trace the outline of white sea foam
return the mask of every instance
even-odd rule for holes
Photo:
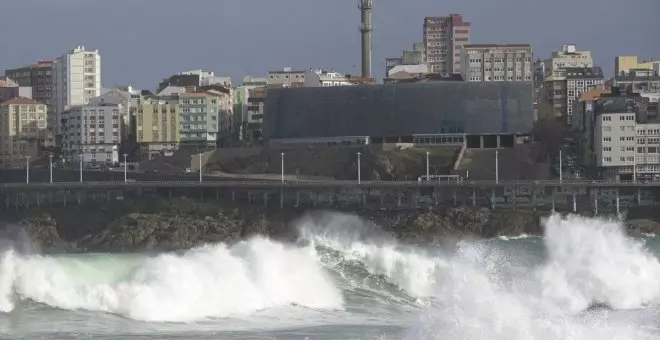
[[[11,310],[13,302],[9,299],[14,291],[22,298],[64,309],[79,309],[115,313],[139,320],[150,321],[191,321],[206,318],[245,315],[264,309],[289,305],[296,305],[316,309],[340,309],[343,303],[341,292],[336,288],[319,263],[314,249],[310,247],[291,247],[262,238],[256,238],[230,247],[223,245],[207,246],[189,251],[181,255],[167,254],[142,259],[137,263],[128,264],[120,261],[116,268],[106,265],[101,269],[80,265],[80,261],[46,256],[15,256],[11,253],[5,253],[0,270],[0,309]],[[110,270],[112,274],[99,280],[100,270]],[[76,265],[76,271],[72,271],[70,267],[72,260]]]

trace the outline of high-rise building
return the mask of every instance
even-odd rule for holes
[[[81,160],[85,163],[99,163],[114,164],[119,162],[119,154],[121,125],[120,116],[122,105],[113,103],[100,103],[80,106],[72,106],[61,113],[60,128],[62,132],[62,149],[64,157],[69,161],[74,162]]]
[[[533,54],[531,45],[527,44],[468,44],[462,46],[461,50],[462,76],[463,80],[471,82],[478,82],[501,81],[509,82],[518,81],[532,81],[533,71],[532,66]]]
[[[13,80],[21,87],[32,87],[32,99],[47,105],[51,105],[52,77],[52,69],[54,62],[51,60],[41,60],[34,64],[14,69],[9,69],[5,71],[5,75]]]
[[[53,106],[53,110],[58,122],[60,121],[60,114],[68,108],[72,106],[87,105],[90,99],[101,95],[101,56],[98,50],[88,50],[83,46],[78,46],[63,55],[59,58],[55,60],[52,70],[52,89],[51,102]],[[58,123],[57,135],[61,134]]]
[[[463,21],[463,17],[459,14],[450,14],[449,16],[443,17],[428,17],[424,18],[423,34],[426,51],[426,60],[429,64],[432,72],[444,74],[461,74],[461,67],[460,50],[463,45],[469,43],[470,35],[470,22]]]
[[[17,97],[5,101],[0,104],[0,167],[4,167],[23,166],[27,160],[28,155],[33,160],[41,155],[47,136],[47,121],[46,117],[47,111],[45,104],[27,98]]]
[[[654,71],[656,76],[660,75],[657,70],[660,66],[660,60],[648,60],[638,61],[638,56],[617,56],[615,59],[615,75],[620,76],[624,76],[629,74],[633,70],[649,70]]]

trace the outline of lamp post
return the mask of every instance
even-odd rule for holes
[[[125,153],[123,154],[124,160],[124,181],[126,184],[127,180],[127,154]]]
[[[202,162],[202,153],[199,153],[199,181],[200,183],[203,182]]]
[[[428,150],[426,153],[426,180],[429,181],[430,181],[430,166],[429,157],[430,153]]]
[[[499,182],[499,152],[497,149],[495,152],[495,178],[497,185]]]
[[[27,155],[29,156],[26,156],[26,183],[29,183],[29,176],[30,164],[30,160],[31,156]]]
[[[83,180],[83,155],[84,154],[80,153],[79,158],[79,180],[82,184]]]
[[[281,154],[281,181],[283,184],[284,180],[284,157],[285,153],[283,151]]]
[[[358,184],[362,183],[361,182],[361,152],[358,152],[357,155],[357,174]]]
[[[53,154],[49,154],[49,182],[52,183],[53,183]]]

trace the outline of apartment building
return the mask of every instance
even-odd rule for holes
[[[62,120],[62,113],[70,107],[75,106],[80,106],[88,104],[90,99],[101,95],[101,56],[98,50],[88,50],[83,46],[79,45],[74,48],[55,60],[52,69],[52,90],[51,101],[54,114],[50,115],[58,118],[54,121],[50,118],[50,122],[59,129],[60,124],[54,123]],[[58,130],[54,132],[58,135],[62,135],[63,131]]]
[[[267,75],[267,86],[284,87],[300,87],[304,86],[305,80],[305,75],[306,71],[302,70],[293,70],[290,66],[281,70],[269,71]]]
[[[462,68],[461,73],[463,80],[470,82],[478,82],[501,81],[511,82],[520,81],[532,81],[533,73],[532,63],[533,57],[533,52],[530,44],[467,44],[462,46],[460,51]]]
[[[563,68],[554,70],[551,76],[547,77],[545,81],[544,94],[544,99],[551,104],[553,108],[553,112],[556,117],[564,117],[566,124],[572,127],[573,123],[573,114],[574,104],[582,94],[592,89],[603,87],[605,82],[603,73],[601,67],[585,67],[581,68],[565,67]]]
[[[17,82],[10,78],[5,76],[6,77],[0,77],[0,102],[2,102],[13,98],[20,97],[32,99],[32,87],[19,86]]]
[[[615,59],[615,75],[620,76],[625,75],[629,73],[633,70],[641,70],[654,71],[655,76],[660,75],[657,70],[660,66],[660,60],[650,60],[638,61],[638,56],[616,56]]]
[[[260,141],[262,138],[263,132],[262,128],[263,124],[265,102],[267,93],[267,88],[255,88],[249,90],[249,96],[247,100],[248,105],[247,110],[246,139],[253,142]]]
[[[147,98],[138,105],[135,119],[136,131],[136,142],[139,147],[142,158],[150,158],[157,155],[161,155],[170,153],[177,149],[180,141],[181,107],[178,101],[169,99],[153,97]]]
[[[449,16],[443,17],[427,17],[424,19],[423,32],[423,36],[426,52],[426,61],[430,64],[431,72],[443,74],[461,74],[461,62],[460,55],[461,45],[469,44],[470,38],[470,22],[466,22],[460,14],[450,14]]]
[[[20,97],[16,97],[0,103],[0,167],[6,168],[15,167],[24,167],[29,158],[33,160],[41,156],[47,137],[47,110],[46,105],[31,99]]]
[[[51,105],[52,85],[52,70],[54,61],[50,60],[41,60],[34,64],[14,69],[9,69],[5,71],[5,76],[12,79],[21,87],[27,87],[31,88],[31,98],[47,105]]]
[[[172,86],[176,87],[191,88],[194,92],[194,89],[201,86],[220,85],[230,88],[232,86],[231,77],[216,76],[214,72],[210,72],[201,70],[192,70],[178,73],[162,80],[159,84],[158,88],[156,92],[160,95],[165,88]]]
[[[635,93],[650,92],[660,92],[660,76],[654,70],[644,69],[630,69],[625,73],[615,75],[614,82],[614,86],[625,88],[627,91]]]
[[[222,96],[215,94],[206,92],[204,93],[182,93],[178,94],[178,102],[181,108],[180,119],[180,143],[182,147],[216,147],[220,136],[223,132],[230,131],[232,125],[228,123],[227,114],[227,105],[222,103]]]
[[[62,112],[60,125],[63,157],[69,162],[82,162],[86,164],[93,163],[107,164],[111,165],[119,162],[121,135],[121,113],[123,109],[121,104],[109,103],[99,103],[86,105],[72,106]]]
[[[658,114],[657,104],[649,106],[640,104],[643,100],[623,94],[616,87],[611,95],[602,95],[596,102],[594,106],[594,162],[601,171],[601,175],[605,178],[621,180],[644,179],[655,179],[660,178],[660,120]]]

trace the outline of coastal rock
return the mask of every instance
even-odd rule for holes
[[[57,228],[57,223],[49,214],[40,214],[22,221],[19,224],[24,230],[28,236],[31,242],[30,248],[36,250],[44,248],[49,249],[63,250],[68,248],[67,243],[61,240]]]

